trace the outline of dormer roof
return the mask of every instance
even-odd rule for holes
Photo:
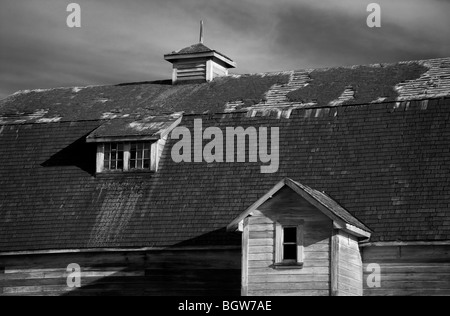
[[[236,230],[241,222],[254,211],[269,199],[276,193],[284,187],[288,187],[298,194],[307,201],[332,220],[337,228],[343,229],[349,233],[361,238],[369,238],[372,231],[363,223],[331,197],[325,193],[311,188],[310,187],[295,181],[289,178],[284,178],[279,182],[270,190],[255,202],[248,208],[230,223],[227,227],[228,230]]]

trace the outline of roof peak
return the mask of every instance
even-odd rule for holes
[[[177,54],[189,54],[206,52],[210,52],[214,51],[202,43],[197,43],[175,51],[168,55]]]
[[[288,187],[335,222],[336,224],[349,233],[362,238],[369,238],[372,231],[363,223],[331,197],[325,193],[314,189],[308,186],[295,181],[290,178],[286,177],[277,183],[276,183],[274,187],[268,191],[237,217],[227,226],[227,230],[231,231],[239,229],[240,223],[248,216],[262,205],[284,187]]]

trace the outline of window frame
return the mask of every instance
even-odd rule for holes
[[[110,143],[104,143],[102,147],[103,153],[103,169],[105,170],[111,171],[111,172],[123,170],[125,168],[124,163],[125,165],[125,159],[124,155],[125,151],[124,144],[119,142],[112,142]],[[105,169],[105,160],[108,160],[108,164],[109,168]],[[115,145],[115,149],[113,149],[113,145]],[[106,153],[108,153],[108,157],[106,157]],[[112,168],[112,165],[114,165],[114,168]],[[107,148],[108,146],[108,150],[106,150]],[[110,159],[105,159],[108,158]]]
[[[299,223],[290,223],[282,224],[278,222],[275,225],[275,259],[274,266],[277,267],[299,268],[303,267],[304,259],[304,223],[303,221]],[[291,259],[284,259],[284,245],[286,245],[284,238],[284,228],[296,228],[296,235],[297,255],[295,260]],[[292,244],[291,242],[287,244]]]
[[[118,141],[106,142],[98,143],[97,147],[97,151],[96,174],[112,173],[133,172],[155,172],[157,169],[157,158],[159,146],[158,145],[158,141],[152,141],[144,140],[146,141],[137,140],[135,141]],[[115,169],[105,168],[104,160],[105,156],[105,149],[106,145],[111,146],[111,144],[122,144],[123,152],[123,165],[121,169]],[[132,144],[143,144],[142,151],[142,161],[141,165],[144,166],[145,152],[146,148],[145,144],[149,144],[149,164],[149,168],[131,168],[131,148]],[[134,161],[138,161],[137,159]]]
[[[138,141],[134,142],[128,142],[128,154],[129,154],[127,166],[127,171],[144,171],[151,170],[152,164],[152,144],[149,142],[141,142]],[[132,150],[134,144],[135,148],[135,155],[133,159]],[[146,159],[148,162],[148,167],[144,168]],[[145,152],[148,151],[148,158],[145,157]],[[137,167],[139,161],[141,168]],[[133,160],[134,162],[134,167],[131,166]]]

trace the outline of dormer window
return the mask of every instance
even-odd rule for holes
[[[133,170],[146,170],[150,169],[151,163],[151,146],[149,142],[134,142],[130,144],[130,152],[129,169]]]
[[[275,262],[275,266],[286,267],[292,266],[301,267],[303,266],[304,255],[303,254],[303,224],[293,225],[283,225],[279,223],[276,223],[275,238],[276,251]]]
[[[285,262],[297,262],[297,256],[298,252],[297,247],[298,246],[297,239],[298,231],[297,227],[293,226],[294,227],[283,227],[283,238],[282,245],[283,249],[282,254],[282,261]]]
[[[123,143],[106,143],[101,145],[103,153],[103,159],[104,161],[102,171],[107,170],[122,170],[124,165],[124,147]]]
[[[141,142],[115,142],[99,144],[98,147],[97,168],[97,172],[118,171],[156,171],[156,162],[152,160],[152,154],[151,156],[152,146],[155,151],[157,142],[143,141]]]

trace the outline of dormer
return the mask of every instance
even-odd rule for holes
[[[242,231],[242,295],[278,295],[321,296],[362,295],[363,287],[363,269],[362,258],[359,247],[359,242],[367,241],[371,235],[371,230],[348,211],[326,194],[290,179],[284,178],[227,226],[229,231]]]
[[[171,53],[164,56],[165,59],[173,64],[172,83],[174,84],[185,81],[202,81],[209,82],[218,77],[227,76],[229,68],[235,68],[236,64],[228,57],[218,52],[207,47],[202,43],[198,43],[193,45]]]
[[[97,143],[96,174],[105,173],[140,172],[154,172],[158,171],[159,161],[169,134],[181,121],[182,117],[178,114],[168,116],[148,117],[136,119],[128,118],[121,118],[110,120],[99,127],[87,136],[86,143]]]

